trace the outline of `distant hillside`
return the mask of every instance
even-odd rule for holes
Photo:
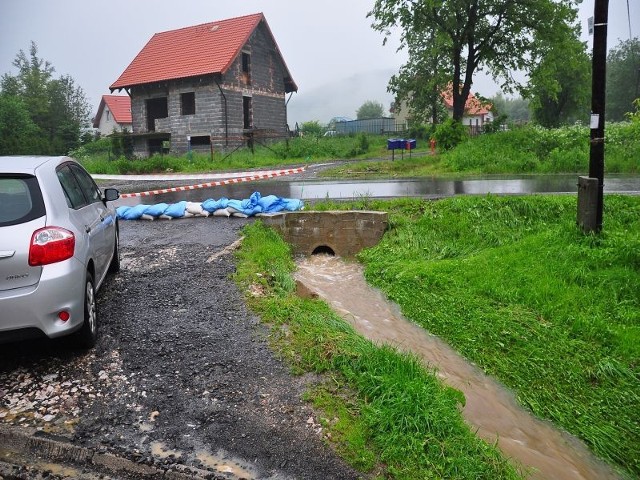
[[[396,72],[390,69],[365,72],[343,78],[305,92],[303,84],[298,93],[294,94],[288,105],[288,121],[291,129],[295,128],[296,122],[301,123],[307,121],[317,120],[322,123],[328,123],[333,117],[343,116],[355,119],[357,109],[368,100],[376,101],[382,103],[385,109],[385,114],[388,114],[388,110],[393,99],[393,95],[386,91],[390,77]]]

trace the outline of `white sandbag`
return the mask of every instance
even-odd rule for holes
[[[216,216],[223,217],[221,216],[228,217],[230,216],[230,213],[227,208],[224,208],[216,210],[213,212],[213,216]]]

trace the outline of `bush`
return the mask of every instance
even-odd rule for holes
[[[435,130],[433,125],[416,124],[409,126],[408,134],[409,138],[421,140],[426,140],[430,139]]]
[[[459,144],[468,137],[467,129],[463,126],[461,122],[455,121],[452,119],[448,119],[436,127],[434,136],[440,148],[444,150],[450,150]]]

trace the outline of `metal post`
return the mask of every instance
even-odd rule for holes
[[[595,0],[594,17],[594,37],[592,67],[592,95],[590,131],[590,154],[589,177],[598,179],[598,187],[596,211],[596,231],[600,232],[602,228],[603,205],[604,169],[605,123],[606,62],[607,50],[608,0]]]

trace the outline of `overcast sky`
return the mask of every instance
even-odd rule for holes
[[[388,79],[406,59],[406,55],[397,53],[397,41],[382,45],[383,36],[372,30],[366,16],[374,0],[324,0],[320,1],[282,0],[237,0],[233,1],[207,0],[113,0],[106,2],[82,0],[0,0],[0,73],[17,73],[12,63],[20,49],[28,53],[31,40],[37,44],[39,57],[49,61],[56,69],[55,76],[70,75],[83,89],[95,112],[102,95],[110,93],[108,88],[119,76],[154,33],[259,12],[263,12],[299,90],[289,102],[290,122],[312,120],[328,121],[331,116],[355,116],[355,110],[366,100],[380,101],[387,107],[392,97],[385,91]],[[627,0],[609,0],[608,48],[629,37],[629,17],[627,13]],[[640,36],[640,0],[629,0],[632,37]],[[489,97],[498,90],[488,79],[476,78],[473,90]],[[585,39],[587,18],[593,14],[595,0],[584,0],[579,12]],[[350,79],[352,88],[338,88]]]

